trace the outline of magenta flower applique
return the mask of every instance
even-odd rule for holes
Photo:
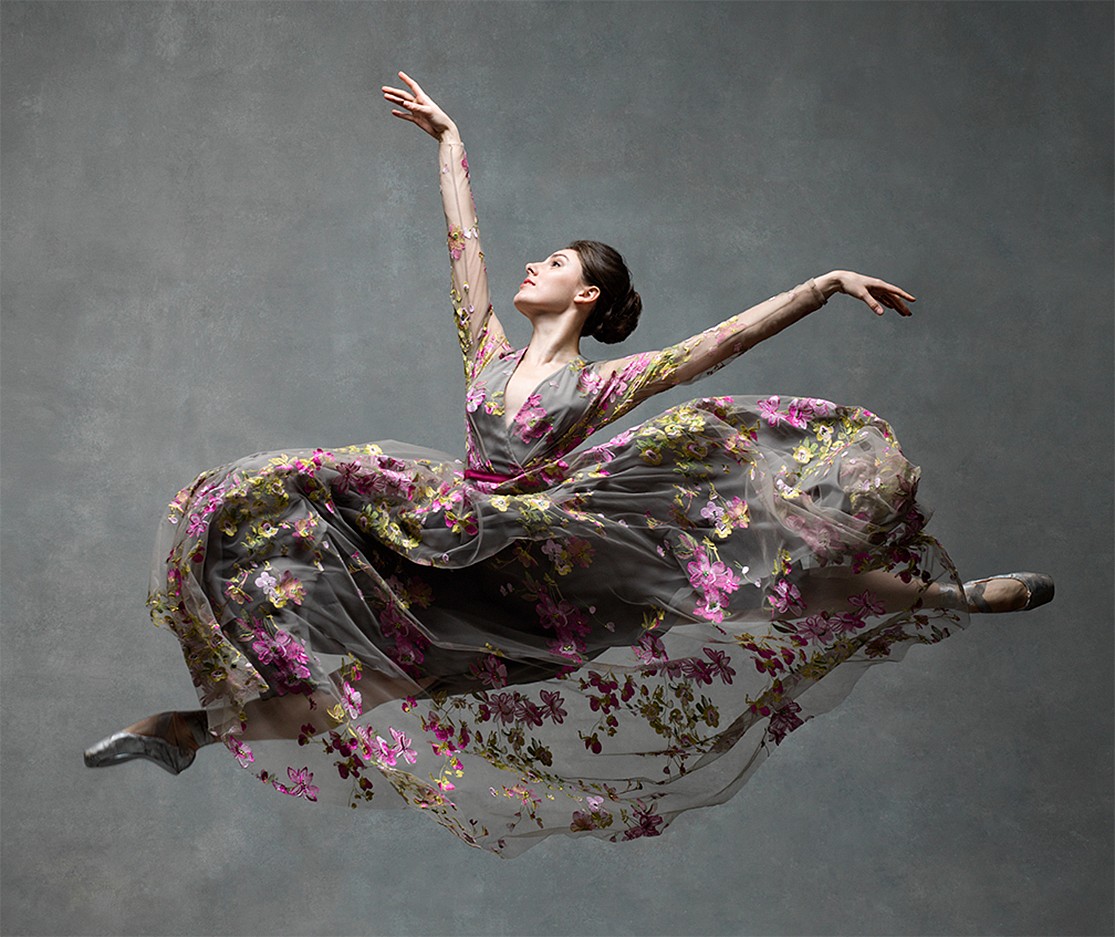
[[[319,787],[310,783],[313,779],[313,774],[307,767],[297,770],[289,766],[287,770],[291,782],[290,786],[285,785],[276,780],[272,781],[273,787],[282,792],[297,797],[302,797],[310,801],[316,801],[319,791]]]
[[[787,700],[780,708],[771,715],[768,727],[768,733],[776,745],[780,744],[787,734],[805,723],[798,715],[801,711],[801,707],[792,700]]]
[[[489,655],[479,662],[474,661],[470,666],[471,671],[479,680],[483,686],[491,688],[499,688],[506,685],[508,676],[506,667],[500,659],[494,655]]]
[[[237,759],[241,766],[245,768],[255,760],[254,754],[249,746],[235,736],[230,735],[224,739],[224,743],[229,750]]]
[[[627,829],[622,837],[625,841],[643,837],[660,835],[660,828],[664,822],[664,818],[656,814],[654,805],[645,805],[640,799],[632,812],[635,824]]]
[[[486,396],[486,388],[480,383],[469,388],[466,395],[465,407],[468,412],[475,412],[481,405],[484,401]]]
[[[549,717],[555,724],[562,724],[567,712],[562,706],[564,700],[559,691],[550,691],[543,689],[540,694],[542,701],[541,711],[543,715]]]
[[[782,614],[795,614],[805,608],[800,592],[792,583],[784,579],[777,582],[768,598],[775,610]]]
[[[518,436],[525,442],[531,442],[543,436],[551,428],[545,409],[541,404],[541,394],[535,393],[529,396],[523,406],[515,416],[514,421]]]
[[[397,757],[400,757],[410,764],[416,763],[417,757],[416,751],[410,747],[411,741],[404,733],[392,727],[390,730],[395,743],[393,749]]]
[[[807,398],[794,398],[790,404],[787,413],[787,422],[796,429],[806,429],[810,420],[814,417],[814,411],[811,400]]]
[[[707,552],[698,548],[695,559],[687,565],[688,578],[695,591],[702,595],[694,609],[694,614],[699,617],[718,622],[723,621],[724,615],[723,601],[729,595],[737,590],[743,581],[721,561],[712,562]]]
[[[886,610],[885,607],[876,596],[866,589],[863,593],[849,597],[847,602],[859,611],[855,613],[857,617],[876,616],[884,614]]]
[[[777,426],[784,421],[783,415],[779,412],[779,408],[781,401],[779,395],[775,395],[758,402],[758,406],[760,413],[770,426]]]
[[[343,685],[343,694],[342,705],[346,713],[352,718],[356,718],[361,715],[363,711],[362,704],[362,694],[353,688],[350,683],[346,681]]]

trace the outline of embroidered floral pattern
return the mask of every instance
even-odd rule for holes
[[[540,831],[601,837],[617,843],[661,834],[680,810],[720,801],[726,785],[740,783],[821,706],[808,689],[824,679],[830,706],[870,662],[897,659],[912,644],[938,642],[965,621],[962,613],[926,607],[924,589],[957,578],[946,553],[924,531],[925,515],[916,502],[918,470],[905,459],[889,426],[869,411],[810,397],[705,397],[674,406],[594,446],[578,449],[587,438],[653,394],[715,370],[746,350],[746,330],[737,316],[665,349],[598,363],[578,358],[536,388],[508,424],[504,391],[522,352],[511,348],[491,306],[464,148],[445,143],[440,166],[452,277],[451,298],[463,357],[466,460],[396,442],[256,455],[204,473],[174,498],[162,525],[150,596],[153,619],[174,631],[211,724],[237,762],[276,790],[301,800],[378,807],[409,803],[470,844],[510,857],[538,840]],[[243,740],[256,700],[275,700],[290,737],[257,745]],[[816,296],[800,287],[767,302],[817,304]],[[871,575],[881,571],[910,588],[879,591]]]

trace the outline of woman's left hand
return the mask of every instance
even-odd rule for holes
[[[916,298],[901,288],[880,279],[845,270],[835,270],[821,278],[836,286],[834,290],[831,285],[828,290],[819,282],[819,287],[826,296],[833,292],[841,292],[863,301],[878,315],[883,315],[886,307],[896,310],[901,316],[909,316],[913,314],[905,302],[915,302]]]

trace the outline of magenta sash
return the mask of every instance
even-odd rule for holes
[[[463,475],[465,479],[499,484],[509,480],[517,476],[504,475],[493,473],[483,472],[471,469],[465,469]]]

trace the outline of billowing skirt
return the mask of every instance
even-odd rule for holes
[[[959,580],[943,548],[923,531],[927,513],[915,501],[919,470],[905,460],[888,424],[865,410],[812,399],[718,397],[680,404],[598,446],[549,462],[505,483],[465,479],[461,462],[441,453],[391,441],[349,447],[258,454],[204,473],[176,497],[160,527],[149,602],[154,620],[174,630],[211,726],[238,762],[283,795],[364,807],[418,807],[470,844],[511,857],[554,832],[620,841],[660,834],[680,811],[728,800],[767,755],[808,718],[835,705],[872,662],[896,659],[913,643],[935,643],[966,622],[965,613],[922,603],[928,585]]]

